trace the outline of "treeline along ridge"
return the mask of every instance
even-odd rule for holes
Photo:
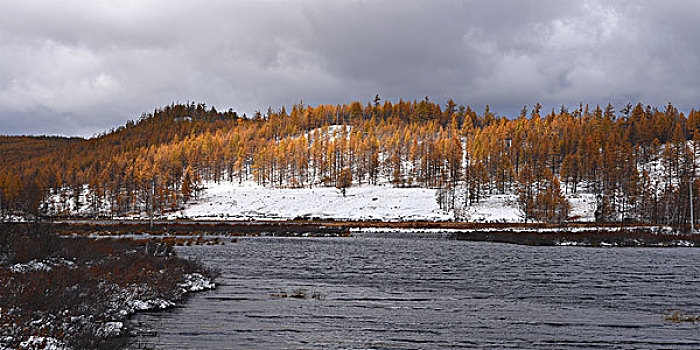
[[[695,178],[697,153],[700,149],[700,112],[692,109],[687,116],[670,103],[661,109],[639,104],[621,108],[580,105],[572,111],[564,107],[544,114],[539,103],[510,118],[495,115],[487,108],[480,113],[450,100],[443,106],[427,99],[392,103],[376,96],[371,102],[312,106],[301,104],[244,117],[231,110],[221,112],[200,103],[174,104],[143,115],[139,120],[90,139],[46,137],[0,137],[0,210],[3,215],[58,216],[71,214],[66,203],[86,207],[91,216],[112,216],[144,211],[159,214],[182,207],[185,202],[197,199],[205,181],[255,182],[274,187],[335,186],[342,189],[363,184],[384,184],[399,187],[438,188],[436,198],[444,210],[458,210],[494,194],[516,194],[525,221],[558,222],[572,220],[565,194],[585,192],[596,194],[596,220],[603,222],[631,222],[680,225],[689,224],[692,193],[700,193],[700,184]]]

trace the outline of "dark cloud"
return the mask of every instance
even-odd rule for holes
[[[583,103],[621,105],[630,101],[661,105],[671,100],[685,110],[699,106],[700,38],[696,35],[700,21],[700,3],[688,1],[410,1],[205,1],[38,1],[10,3],[0,0],[3,9],[0,13],[0,133],[44,133],[88,136],[119,125],[157,107],[174,102],[196,101],[249,113],[303,101],[310,104],[347,102],[357,99],[368,100],[377,93],[386,98],[420,99],[427,95],[439,102],[451,98],[480,110],[487,104],[501,114],[514,114],[523,106],[540,102],[548,108]]]

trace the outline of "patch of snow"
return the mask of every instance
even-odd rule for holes
[[[116,321],[104,322],[97,332],[97,335],[101,337],[111,337],[120,335],[124,326],[123,322]]]
[[[158,298],[154,299],[144,300],[131,300],[127,305],[132,308],[136,311],[159,310],[165,309],[171,307],[175,305],[175,303],[171,301]]]
[[[460,216],[462,220],[472,222],[505,222],[510,223],[523,222],[523,217],[522,212],[517,205],[517,195],[512,195],[506,194],[504,195],[494,195],[482,198],[477,203],[473,203],[464,209]]]
[[[674,241],[673,243],[674,246],[685,247],[694,247],[694,245],[692,242],[685,240],[677,240],[679,241]]]
[[[66,215],[89,216],[101,215],[105,216],[110,214],[112,204],[108,197],[102,199],[98,202],[94,204],[95,194],[95,189],[91,188],[87,183],[78,188],[63,187],[51,189],[49,195],[44,199],[40,205],[40,210],[49,215]]]
[[[215,283],[209,279],[198,273],[193,273],[185,275],[185,282],[181,283],[180,286],[186,292],[194,292],[212,289],[216,287]]]
[[[27,263],[21,264],[22,263],[15,264],[10,267],[10,271],[14,273],[25,273],[35,271],[48,271],[54,268],[61,266],[66,266],[73,267],[75,264],[75,262],[69,260],[61,259],[45,259],[41,260],[33,260]]]
[[[578,219],[575,221],[582,222],[591,222],[595,221],[596,199],[595,194],[586,193],[582,194],[577,194],[567,195],[566,197],[570,204],[571,208],[569,216]]]
[[[33,349],[54,350],[68,350],[69,348],[62,342],[54,338],[49,337],[31,336],[28,340],[21,342],[19,346],[20,349],[35,350]]]
[[[27,218],[23,216],[13,215],[2,215],[4,216],[0,216],[0,222],[4,222],[23,223],[28,222]]]
[[[23,264],[18,263],[10,267],[10,271],[14,273],[25,273],[33,271],[48,271],[52,269],[52,267],[45,263],[41,261],[34,260],[27,263]]]
[[[310,218],[349,220],[382,220],[389,221],[412,220],[433,220],[440,221],[449,220],[452,216],[440,209],[435,199],[435,190],[422,188],[396,188],[388,186],[362,186],[349,188],[344,198],[336,188],[322,187],[293,189],[269,188],[249,183],[242,184],[223,182],[218,184],[211,182],[205,185],[206,189],[200,201],[190,205],[185,209],[170,215],[170,218],[215,219],[293,219],[301,217]]]
[[[571,241],[560,241],[562,242],[558,242],[557,245],[562,246],[578,246],[585,245],[581,242]]]
[[[344,198],[338,189],[329,187],[297,188],[299,189],[265,187],[249,181],[241,183],[219,182],[204,182],[205,189],[197,202],[188,204],[184,209],[171,213],[163,218],[172,219],[217,220],[290,220],[299,218],[314,219],[398,221],[447,221],[456,219],[469,222],[502,223],[518,223],[524,221],[523,214],[518,207],[518,196],[514,194],[502,194],[483,197],[479,202],[448,212],[440,208],[436,200],[436,190],[424,188],[399,188],[388,185],[362,185],[349,188]],[[571,216],[580,222],[593,222],[596,203],[594,194],[567,195],[572,207]]]

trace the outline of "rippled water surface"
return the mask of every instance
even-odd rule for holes
[[[358,237],[353,238],[245,238],[229,245],[186,247],[179,250],[180,256],[200,258],[205,264],[221,269],[218,290],[193,295],[182,307],[163,312],[140,314],[134,321],[148,325],[155,333],[139,337],[138,342],[165,349],[371,349],[521,348],[649,348],[700,349],[700,325],[670,323],[663,318],[672,308],[691,314],[700,314],[700,270],[697,250],[691,248],[655,249],[552,247],[531,247],[434,239]],[[301,288],[309,294],[320,293],[321,299],[280,298],[272,294],[289,293]]]

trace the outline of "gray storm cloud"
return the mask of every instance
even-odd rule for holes
[[[640,101],[657,106],[672,101],[685,111],[700,106],[699,36],[700,3],[689,1],[355,1],[101,1],[1,1],[0,24],[0,134],[55,134],[88,136],[121,124],[159,106],[176,102],[195,101],[248,113],[303,101],[310,104],[368,101],[376,94],[388,99],[420,99],[427,95],[441,102],[449,98],[479,110],[489,103],[498,114],[512,115],[523,106],[539,102],[548,107],[583,103],[620,105]]]

